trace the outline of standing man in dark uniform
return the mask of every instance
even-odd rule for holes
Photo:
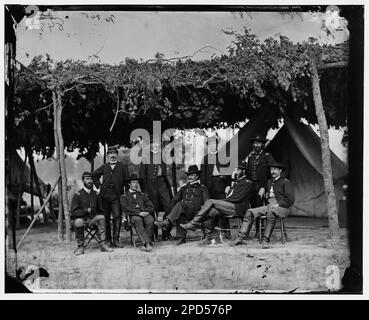
[[[107,155],[109,162],[104,164],[94,171],[94,184],[100,191],[103,201],[105,214],[106,230],[107,236],[106,238],[110,246],[121,248],[123,245],[119,242],[119,238],[121,223],[121,216],[120,197],[124,192],[127,181],[129,177],[129,173],[127,165],[125,165],[118,161],[118,150],[116,146],[108,147]],[[113,238],[111,234],[110,219],[111,215],[113,219]],[[103,175],[103,182],[101,184],[99,179]]]
[[[84,253],[84,230],[86,226],[97,225],[97,238],[101,248],[101,251],[112,252],[113,250],[108,247],[105,242],[106,238],[105,227],[105,220],[103,206],[101,196],[96,193],[93,189],[93,174],[89,172],[84,172],[82,176],[84,187],[73,195],[71,206],[71,212],[74,220],[74,224],[78,247],[75,253],[76,255],[80,255]]]
[[[226,195],[226,189],[230,188],[231,184],[231,175],[220,175],[221,167],[225,166],[219,163],[218,152],[218,141],[219,137],[215,135],[208,138],[207,142],[208,146],[208,154],[204,158],[204,162],[201,166],[201,171],[200,182],[207,187],[209,191],[209,195],[211,199],[224,199]],[[229,221],[226,217],[219,216],[218,218],[221,229],[229,229]],[[230,232],[225,234],[225,238],[230,238]]]
[[[159,226],[168,233],[169,233],[173,226],[176,225],[177,233],[176,235],[177,241],[176,245],[184,244],[187,233],[188,232],[179,225],[193,218],[201,207],[209,197],[207,187],[199,183],[199,176],[200,172],[196,165],[191,165],[186,173],[188,177],[188,183],[185,185],[177,192],[172,201],[173,207],[169,215],[161,222],[155,222]]]
[[[266,216],[266,224],[261,244],[264,249],[269,248],[269,241],[274,229],[276,221],[276,216],[285,217],[290,213],[290,208],[295,200],[294,192],[292,183],[287,179],[281,176],[281,174],[284,169],[284,165],[280,163],[274,162],[269,164],[271,174],[272,178],[267,182],[266,196],[268,204],[260,207],[250,209],[246,212],[241,229],[240,229],[238,238],[235,242],[235,245],[247,244],[247,240],[249,239],[249,235],[254,219],[262,216]]]
[[[141,191],[147,193],[150,199],[154,206],[156,212],[164,211],[164,218],[170,213],[171,206],[171,202],[173,197],[172,192],[169,181],[167,177],[167,171],[166,164],[162,161],[160,144],[160,140],[154,140],[151,142],[150,157],[150,163],[148,164],[143,163],[140,165],[139,174]],[[167,240],[171,234],[164,231],[162,235],[163,236],[163,240]],[[160,159],[161,164],[155,164],[153,160],[156,158]]]
[[[265,197],[265,193],[267,182],[270,177],[270,173],[268,168],[268,164],[274,162],[274,160],[271,154],[264,151],[265,144],[267,140],[260,135],[257,135],[249,140],[253,141],[252,142],[253,148],[249,155],[245,158],[246,168],[246,174],[248,179],[254,183],[254,190],[250,198],[250,204],[252,208],[259,207],[263,205],[263,198]],[[255,237],[258,238],[259,227],[260,219],[256,219],[255,223],[256,231]]]

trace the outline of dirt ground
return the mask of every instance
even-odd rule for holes
[[[270,249],[261,249],[257,240],[252,241],[246,246],[232,246],[230,241],[211,247],[198,246],[201,231],[189,232],[187,243],[176,247],[174,241],[164,242],[157,242],[152,253],[141,252],[138,248],[130,246],[128,234],[125,230],[121,234],[125,247],[110,253],[101,252],[95,243],[82,256],[74,256],[73,251],[76,247],[75,241],[58,243],[55,224],[39,225],[33,228],[18,252],[18,267],[32,264],[46,268],[51,276],[39,280],[39,289],[32,288],[36,292],[107,292],[111,290],[115,292],[179,292],[183,293],[198,292],[288,292],[327,291],[327,282],[333,269],[339,270],[339,277],[342,278],[344,270],[349,266],[349,253],[346,229],[341,229],[340,243],[333,248],[327,243],[328,233],[327,220],[308,218],[288,218],[286,222],[288,242],[283,245],[280,240],[280,231],[277,227],[272,238]],[[14,276],[14,252],[9,250],[7,257],[7,271]],[[17,235],[18,242],[25,229],[20,229]],[[232,238],[236,239],[237,231],[232,230]]]

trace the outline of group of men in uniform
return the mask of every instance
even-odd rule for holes
[[[259,216],[266,216],[266,223],[262,245],[267,249],[277,216],[286,216],[295,199],[291,182],[282,175],[285,166],[274,161],[273,157],[264,150],[266,140],[258,135],[252,139],[253,149],[245,160],[239,162],[235,171],[235,179],[221,174],[221,165],[218,158],[218,137],[208,138],[208,153],[200,169],[195,165],[191,165],[187,172],[187,183],[173,196],[164,163],[155,164],[151,160],[149,164],[141,164],[138,175],[129,175],[128,167],[118,161],[118,148],[108,147],[108,162],[100,167],[92,173],[84,173],[82,177],[84,187],[74,195],[71,206],[78,246],[77,254],[82,254],[84,246],[84,227],[93,225],[97,226],[98,239],[102,251],[111,251],[113,247],[119,248],[123,246],[119,239],[123,213],[126,220],[134,226],[142,243],[140,249],[146,252],[152,251],[155,228],[162,228],[162,240],[171,239],[171,229],[176,226],[176,246],[185,243],[187,231],[202,226],[205,235],[204,244],[214,243],[216,236],[214,230],[216,223],[222,229],[229,229],[228,222],[230,217],[238,217],[244,220],[234,245],[246,244],[254,221],[257,223]],[[160,141],[151,141],[150,158],[161,156]],[[156,213],[164,211],[163,221],[155,221]],[[93,191],[92,182],[94,183],[98,191]]]

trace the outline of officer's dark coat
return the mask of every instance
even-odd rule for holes
[[[268,180],[266,192],[269,194],[272,185],[273,187],[273,191],[275,195],[275,197],[279,206],[285,208],[289,208],[294,203],[295,199],[293,186],[291,182],[287,179],[282,177],[279,177],[274,183],[272,179]]]
[[[172,207],[177,203],[181,201],[191,206],[194,210],[198,211],[205,202],[209,197],[208,191],[207,187],[197,182],[193,184],[189,183],[181,187],[178,192],[177,192],[173,198],[172,203]]]
[[[97,215],[104,215],[104,211],[101,196],[99,195],[93,190],[90,191],[90,194],[86,192],[84,187],[77,192],[73,196],[71,206],[71,212],[74,219],[78,218],[87,219],[91,219]],[[88,214],[88,208],[91,208],[91,212]]]
[[[162,163],[163,164],[143,164],[143,162],[140,166],[139,173],[141,192],[145,192],[149,195],[150,199],[157,199],[159,190],[157,186],[158,170],[159,165],[162,171],[162,176],[164,177],[170,196],[171,200],[173,196],[169,180],[168,181],[166,164]]]
[[[251,194],[254,190],[254,185],[252,181],[246,178],[246,176],[242,177],[236,181],[232,188],[229,190],[228,195],[231,194],[230,196],[226,197],[225,201],[230,202],[235,204],[237,215],[243,217],[249,207],[249,199]]]
[[[103,198],[108,190],[110,184],[112,184],[115,194],[118,199],[124,192],[127,180],[129,179],[129,173],[127,165],[125,165],[118,161],[113,170],[109,163],[104,164],[98,168],[93,172],[94,178],[94,183],[97,188],[100,188],[100,192]],[[103,180],[102,185],[99,179],[103,175]]]
[[[200,180],[201,184],[203,184],[207,187],[211,197],[217,199],[224,198],[225,194],[225,188],[231,185],[231,175],[221,175],[221,167],[228,167],[220,164],[217,156],[209,155],[204,158],[204,162],[201,166],[201,171]],[[213,179],[213,174],[214,166],[216,166],[220,174],[219,179]],[[209,161],[213,159],[216,161]]]
[[[130,215],[128,216],[139,215],[139,213],[144,211],[152,213],[154,209],[154,207],[151,201],[146,193],[140,192],[138,191],[136,194],[136,198],[134,197],[132,193],[128,191],[126,194],[121,196],[120,201],[122,209],[124,213]]]
[[[274,162],[274,160],[271,154],[263,151],[257,155],[254,150],[245,158],[246,166],[246,175],[248,179],[254,182],[255,187],[255,191],[259,191],[260,188],[267,188],[267,182],[270,177],[270,172],[268,164]]]

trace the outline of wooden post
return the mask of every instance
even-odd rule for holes
[[[322,100],[320,89],[320,81],[317,69],[313,59],[310,66],[311,74],[311,82],[316,114],[318,121],[320,134],[322,161],[322,172],[324,183],[325,193],[327,197],[327,206],[330,237],[334,243],[339,240],[339,229],[337,205],[335,196],[331,162],[331,156],[329,144],[329,140],[328,127],[324,110]]]
[[[63,110],[62,101],[62,93],[59,87],[55,90],[57,92],[53,91],[53,100],[56,100],[57,112],[57,136],[59,143],[59,151],[60,149],[59,158],[60,166],[61,170],[62,188],[63,209],[66,225],[66,241],[72,241],[71,232],[71,221],[69,211],[68,199],[67,194],[67,179],[65,163],[64,152],[64,142],[62,134],[62,108]]]
[[[25,158],[22,166],[20,180],[19,188],[17,198],[16,220],[16,228],[18,229],[20,225],[20,210],[22,197],[24,188],[23,187],[24,175],[27,159],[27,152],[25,155]]]
[[[44,208],[49,200],[56,186],[57,185],[60,178],[60,176],[58,179],[51,190],[50,191],[43,205],[39,210],[32,221],[24,235],[23,235],[16,248],[18,250],[23,241],[26,237],[31,229],[33,225]]]

